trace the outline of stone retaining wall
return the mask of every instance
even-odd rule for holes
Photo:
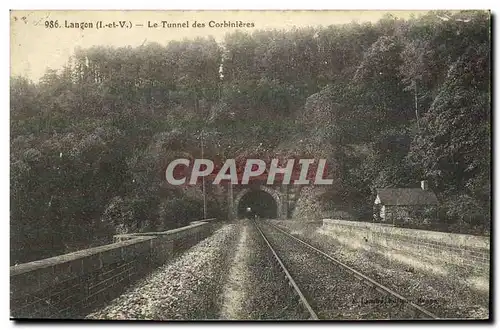
[[[216,224],[215,218],[193,222],[188,226],[168,231],[119,235],[114,236],[114,243],[41,260],[31,262],[10,267],[11,317],[16,318],[82,318],[89,312],[121,294],[130,284],[144,276],[152,270],[168,261],[177,253],[181,252],[200,241],[212,233]]]
[[[327,232],[331,233],[347,242],[357,245],[366,249],[381,248],[392,249],[398,251],[413,250],[416,254],[420,253],[437,257],[442,257],[444,261],[458,264],[471,263],[477,264],[483,266],[489,266],[490,246],[490,241],[489,237],[420,230],[416,229],[400,228],[382,224],[328,219],[324,219],[322,229]]]

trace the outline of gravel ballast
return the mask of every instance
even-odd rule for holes
[[[222,287],[233,251],[238,233],[238,226],[233,224],[223,226],[211,236],[205,239],[190,249],[173,262],[161,267],[135,285],[104,308],[88,315],[86,319],[99,319],[130,320],[137,319],[160,320],[179,319],[184,320],[207,319],[218,319],[222,301]]]
[[[466,319],[483,319],[488,318],[489,290],[478,290],[464,282],[464,279],[474,273],[475,269],[459,268],[454,268],[445,275],[439,275],[411,267],[407,264],[393,258],[387,257],[393,255],[391,251],[371,251],[351,248],[343,244],[332,235],[327,235],[321,228],[321,222],[281,221],[272,221],[272,223],[307,242],[386,286],[403,295],[412,301],[436,314],[441,318]]]
[[[313,309],[320,319],[331,320],[346,320],[350,319],[359,320],[407,319],[425,317],[406,304],[402,304],[399,300],[386,294],[382,293],[367,285],[342,268],[314,252],[270,226],[265,225],[261,226],[266,236],[287,267]]]
[[[86,319],[132,320],[196,320],[205,319],[248,320],[301,320],[309,318],[309,314],[300,303],[293,289],[288,283],[280,267],[252,221],[243,220],[233,224],[226,224],[208,237],[138,282],[104,308],[87,315]],[[388,258],[385,252],[351,248],[320,230],[320,224],[316,222],[305,223],[278,221],[260,221],[260,225],[272,245],[280,256],[320,319],[340,320],[381,319],[409,319],[425,317],[411,307],[388,295],[377,291],[342,268],[322,257],[270,226],[269,223],[278,224],[282,228],[393,290],[442,318],[486,318],[488,314],[488,292],[473,289],[461,281],[459,272],[445,277],[427,273],[418,269],[409,269],[407,264]]]
[[[292,287],[288,283],[283,272],[263,239],[254,224],[248,221],[244,223],[248,230],[249,238],[247,242],[247,249],[250,250],[247,267],[248,273],[247,298],[244,304],[244,310],[246,314],[242,319],[257,320],[296,320],[307,319],[309,315],[300,302]]]

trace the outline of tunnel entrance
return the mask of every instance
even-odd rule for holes
[[[261,190],[251,190],[244,194],[241,198],[238,205],[238,218],[254,218],[256,214],[260,218],[272,219],[277,218],[278,208],[277,204],[275,200],[272,195],[265,191]]]

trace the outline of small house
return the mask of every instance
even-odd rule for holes
[[[376,189],[377,195],[374,204],[374,216],[382,222],[390,223],[418,221],[416,218],[421,218],[425,216],[425,212],[439,204],[435,193],[429,190],[427,181],[421,181],[421,188],[390,188]]]

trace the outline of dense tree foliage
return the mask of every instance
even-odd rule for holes
[[[200,138],[204,140],[206,157],[217,160],[255,155],[287,157],[305,155],[327,158],[335,184],[324,192],[321,199],[327,209],[347,212],[357,219],[370,220],[374,189],[378,187],[410,187],[427,178],[441,201],[440,221],[455,224],[457,230],[476,227],[487,231],[490,220],[490,18],[487,12],[464,11],[459,13],[431,12],[421,17],[403,20],[388,15],[376,23],[333,25],[329,27],[230,33],[221,44],[210,38],[169,42],[165,45],[153,43],[137,47],[77,49],[66,66],[58,71],[48,70],[37,84],[21,77],[11,77],[11,214],[12,262],[22,262],[45,257],[108,241],[113,233],[173,228],[203,216],[201,187],[173,187],[165,184],[164,171],[169,161],[180,156],[191,158],[200,157]],[[223,216],[225,200],[212,188],[208,197],[209,216]]]

